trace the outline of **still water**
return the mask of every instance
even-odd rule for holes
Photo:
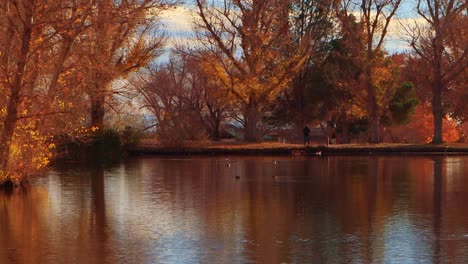
[[[434,157],[366,157],[354,156],[350,157],[314,157],[310,158],[268,157],[139,157],[108,167],[75,165],[61,166],[54,169],[45,177],[34,178],[29,188],[16,190],[8,195],[0,190],[0,263],[448,263],[468,263],[468,156]]]

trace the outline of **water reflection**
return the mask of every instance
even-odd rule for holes
[[[0,263],[231,263],[382,263],[468,263],[468,213],[464,208],[468,195],[468,157],[333,157],[311,158],[235,157],[227,158],[157,158],[132,159],[109,168],[75,166],[58,168],[47,177],[35,179],[30,188],[15,190],[10,196],[0,192]]]

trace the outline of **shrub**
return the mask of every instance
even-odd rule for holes
[[[190,120],[181,120],[178,122],[174,122],[166,120],[160,122],[157,132],[157,136],[159,141],[164,145],[171,146],[183,146],[185,141],[190,140],[198,141],[202,141],[207,139],[207,134],[203,126],[198,122],[190,122]]]

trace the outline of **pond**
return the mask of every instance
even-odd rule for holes
[[[468,263],[468,156],[413,156],[283,157],[250,157],[139,157],[129,159],[109,167],[87,166],[82,164],[57,166],[47,176],[33,178],[29,187],[16,189],[13,193],[0,192],[0,263]]]

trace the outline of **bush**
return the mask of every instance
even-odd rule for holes
[[[135,146],[140,142],[143,137],[143,132],[134,129],[130,126],[126,126],[124,131],[122,131],[120,138],[120,143],[123,150],[127,150],[127,149]]]
[[[57,152],[56,160],[68,160],[92,162],[105,162],[117,160],[121,157],[122,151],[121,141],[119,132],[114,129],[99,129],[95,130],[89,130],[86,135],[78,137],[73,137],[66,135],[56,136]]]
[[[203,126],[196,122],[188,122],[190,121],[185,122],[182,120],[179,122],[173,122],[165,120],[166,121],[160,122],[157,132],[157,136],[159,141],[164,145],[171,146],[183,146],[185,141],[189,140],[198,141],[202,141],[207,139],[207,134]]]
[[[8,157],[8,162],[5,166],[4,171],[0,171],[0,186],[3,183],[11,182],[16,184],[31,176],[43,173],[47,167],[55,151],[55,144],[51,141],[51,137],[42,133],[36,128],[36,124],[31,122],[29,123],[19,123],[11,142]]]

